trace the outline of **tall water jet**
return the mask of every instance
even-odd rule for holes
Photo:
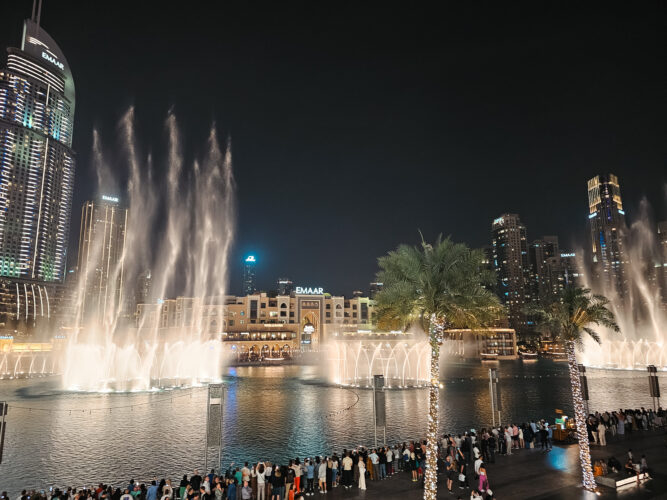
[[[337,385],[345,385],[361,387],[372,387],[374,375],[384,375],[387,387],[414,387],[426,384],[429,378],[429,370],[430,348],[429,343],[422,339],[417,340],[412,338],[403,339],[395,335],[388,339],[333,340],[326,345],[329,381]]]
[[[610,305],[615,315],[620,328],[620,334],[600,328],[601,344],[596,343],[590,339],[586,340],[584,350],[580,357],[582,362],[589,366],[605,368],[646,370],[646,365],[654,365],[661,370],[667,370],[667,310],[663,301],[659,282],[663,271],[663,260],[649,216],[649,209],[647,201],[643,200],[640,206],[640,217],[628,228],[623,228],[625,250],[627,254],[625,262],[626,289],[622,295],[614,287],[612,282],[602,285],[588,278],[584,285],[610,299]]]
[[[130,108],[120,121],[119,132],[123,161],[128,167],[125,222],[121,226],[117,218],[104,219],[105,238],[91,238],[91,248],[86,248],[88,260],[97,264],[102,256],[109,264],[100,272],[100,266],[87,266],[79,271],[76,304],[76,322],[64,351],[63,384],[66,389],[96,391],[123,391],[146,390],[156,386],[204,383],[221,379],[223,352],[220,340],[224,325],[224,299],[228,278],[227,263],[235,229],[235,203],[230,142],[222,148],[214,124],[208,136],[206,152],[202,158],[187,164],[182,150],[181,138],[175,115],[170,110],[165,125],[168,144],[165,163],[166,176],[155,176],[152,155],[143,160],[136,141],[134,109]],[[128,310],[137,280],[146,273],[150,269],[154,302],[144,306],[145,314],[138,316],[134,310]],[[100,137],[94,132],[94,156],[98,173],[100,194],[120,181],[110,177],[108,165],[103,156]],[[178,327],[164,328],[162,319],[166,314],[165,298],[184,297],[178,304],[188,304],[180,313]],[[97,285],[110,300],[90,314],[90,283]],[[121,257],[115,260],[107,256],[110,238],[117,238],[122,248]]]

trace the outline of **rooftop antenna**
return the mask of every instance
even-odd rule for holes
[[[38,27],[40,26],[40,22],[42,5],[42,0],[38,0],[38,5],[37,14],[36,23]]]

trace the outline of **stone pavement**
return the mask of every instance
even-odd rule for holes
[[[554,446],[553,450],[546,453],[536,449],[515,450],[512,456],[496,456],[496,464],[488,464],[487,468],[490,485],[495,497],[500,500],[519,499],[561,500],[596,499],[667,499],[667,433],[663,430],[638,432],[626,436],[623,440],[610,438],[606,447],[593,446],[591,452],[593,460],[615,456],[621,463],[625,463],[628,449],[632,448],[634,456],[638,459],[645,453],[653,479],[638,486],[634,484],[617,492],[601,486],[600,495],[585,492],[580,486],[580,472],[577,445]],[[423,491],[417,482],[413,484],[408,473],[400,473],[381,482],[367,481],[367,489],[364,493],[355,487],[347,490],[340,487],[325,495],[317,493],[311,498],[322,497],[328,500],[347,499],[397,499],[416,500],[422,498]],[[456,500],[460,494],[462,500],[470,500],[470,490],[460,490],[455,483],[453,495],[448,492],[442,478],[439,482],[438,498]]]

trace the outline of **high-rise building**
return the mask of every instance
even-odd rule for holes
[[[256,270],[255,266],[257,261],[254,255],[248,255],[244,260],[243,286],[243,290],[244,294],[249,295],[255,293],[256,289]]]
[[[134,314],[136,311],[137,304],[146,304],[152,302],[151,289],[152,291],[152,274],[150,270],[146,270],[138,275],[134,292],[134,302],[128,309]]]
[[[82,209],[78,262],[79,285],[81,289],[81,309],[84,321],[94,320],[98,322],[105,323],[113,318],[122,306],[123,272],[123,258],[128,210],[120,205],[118,197],[103,195],[97,200],[85,202]]]
[[[588,181],[589,221],[591,240],[592,277],[594,284],[607,290],[614,290],[622,297],[627,292],[626,265],[626,257],[624,249],[625,214],[623,208],[618,178],[612,174],[602,174],[594,177]]]
[[[382,290],[383,286],[383,283],[379,282],[371,282],[369,285],[369,297],[374,298],[377,293]]]
[[[530,245],[529,251],[531,294],[536,300],[547,301],[551,298],[559,293],[562,288],[562,277],[559,245],[557,236],[544,236],[542,239],[533,241]]]
[[[497,291],[502,301],[507,305],[509,325],[518,332],[524,332],[528,327],[523,309],[531,301],[530,282],[530,268],[528,258],[528,250],[526,232],[526,228],[521,222],[517,214],[504,214],[493,221],[492,226],[493,263],[497,278]]]
[[[279,278],[277,281],[277,290],[279,295],[290,295],[294,289],[293,283],[290,279],[286,278]]]
[[[67,60],[55,41],[32,18],[24,22],[23,35],[20,48],[8,48],[7,66],[0,70],[0,276],[39,283],[62,281],[65,273],[74,180],[75,161],[72,143],[75,102],[74,80]]]
[[[663,303],[667,303],[667,221],[658,222],[657,231],[659,250],[659,266],[660,284]]]
[[[560,257],[560,262],[563,284],[564,287],[578,287],[582,286],[582,282],[583,276],[580,267],[582,263],[579,261],[575,252],[569,251],[561,250]]]

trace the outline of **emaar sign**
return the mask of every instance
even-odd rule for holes
[[[322,287],[298,287],[297,285],[296,290],[296,294],[307,295],[321,295],[324,293]]]
[[[56,59],[56,58],[44,51],[42,51],[42,58],[45,59],[60,69],[64,71],[64,64]]]

